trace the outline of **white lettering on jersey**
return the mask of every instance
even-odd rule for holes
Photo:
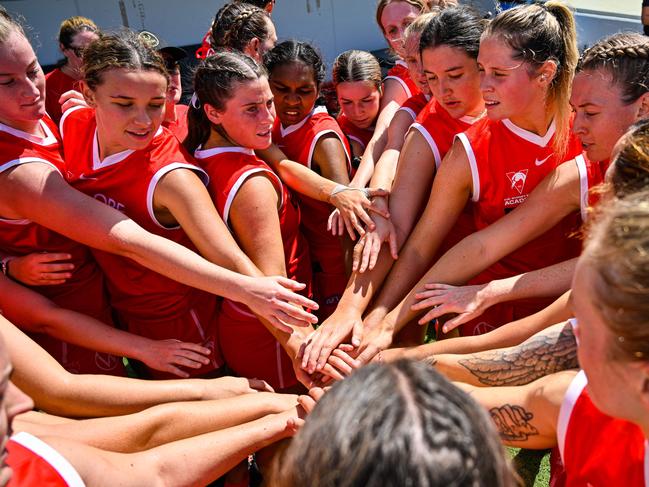
[[[112,198],[108,197],[102,194],[96,194],[95,193],[94,198],[115,209],[123,213],[125,209],[125,205],[116,201]]]

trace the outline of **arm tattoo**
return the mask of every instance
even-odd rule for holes
[[[514,386],[527,384],[541,377],[557,372],[570,369],[578,368],[576,342],[571,326],[567,324],[561,328],[553,326],[546,331],[533,336],[520,345],[507,349],[491,351],[471,355],[468,359],[459,359],[458,363],[466,369],[483,384],[490,386]]]
[[[422,361],[422,362],[432,367],[433,367],[437,364],[438,360],[433,355],[423,358]]]
[[[496,407],[489,410],[491,416],[497,428],[502,439],[506,441],[526,441],[530,436],[539,435],[538,431],[530,422],[535,415],[518,405],[506,404],[500,407]]]

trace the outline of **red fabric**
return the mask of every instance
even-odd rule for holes
[[[188,126],[187,117],[188,107],[187,105],[177,104],[176,106],[175,104],[176,118],[174,121],[163,121],[162,125],[165,127],[177,138],[179,142],[183,142],[186,137],[188,133]]]
[[[337,117],[337,121],[343,133],[350,139],[360,144],[363,152],[374,134],[374,127],[372,127],[365,129],[360,128],[355,125],[341,112]]]
[[[61,123],[67,169],[67,179],[75,188],[124,213],[148,231],[195,250],[192,242],[180,227],[166,228],[156,220],[152,210],[155,185],[162,176],[179,167],[191,169],[204,177],[204,172],[194,164],[173,135],[162,127],[146,149],[115,154],[101,161],[94,146],[96,138],[96,123],[93,110],[82,108],[66,112]],[[118,311],[120,319],[130,331],[154,339],[174,338],[185,341],[199,343],[214,350],[213,361],[199,369],[187,370],[194,376],[211,372],[223,363],[216,342],[216,317],[218,313],[216,297],[189,287],[156,273],[127,258],[101,251],[93,251],[106,276],[112,305]]]
[[[646,440],[640,428],[636,425],[627,421],[611,417],[598,410],[591,400],[585,386],[573,406],[566,431],[563,453],[563,461],[565,468],[567,486],[609,486],[616,485],[630,487],[645,485],[646,458]]]
[[[535,187],[560,164],[577,156],[581,151],[581,145],[575,136],[571,136],[567,153],[562,159],[557,158],[552,147],[552,128],[544,139],[514,126],[509,121],[492,121],[486,118],[479,121],[458,137],[464,144],[469,160],[476,162],[472,167],[473,179],[480,181],[474,191],[472,207],[475,227],[479,230],[488,226],[525,201]],[[580,241],[574,234],[579,225],[579,216],[575,213],[567,217],[549,231],[513,252],[470,281],[469,284],[476,284],[509,277],[562,262],[579,255],[581,247]],[[531,299],[494,306],[480,317],[462,326],[462,334],[467,335],[483,333],[508,322],[531,314],[550,304],[551,299]]]
[[[580,203],[582,218],[585,220],[590,207],[595,206],[599,200],[600,194],[592,190],[604,182],[606,170],[610,164],[610,159],[597,162],[588,160],[585,152],[576,157],[575,161],[577,165],[580,177]]]
[[[6,487],[59,487],[78,486],[79,484],[70,484],[65,479],[66,475],[59,472],[56,467],[40,454],[18,442],[14,438],[35,438],[25,433],[19,433],[16,437],[10,438],[7,443],[6,447],[8,452],[6,463],[12,470],[12,475]],[[67,461],[64,462],[71,468]],[[40,443],[38,439],[35,440]]]
[[[403,60],[397,60],[394,66],[389,70],[385,79],[396,79],[403,88],[409,98],[421,92],[415,83],[411,78],[407,65]]]
[[[325,300],[338,300],[343,293],[346,282],[342,283],[336,276],[346,275],[343,251],[340,239],[331,235],[326,229],[328,218],[333,208],[329,204],[301,195],[296,195],[299,201],[302,215],[302,231],[308,242],[311,255],[311,260],[314,266],[314,291],[315,299],[321,306]],[[346,153],[348,170],[351,175],[350,157],[350,148],[347,140],[336,121],[329,115],[324,107],[317,107],[306,119],[297,124],[284,128],[277,118],[273,130],[273,140],[286,155],[290,159],[311,168],[312,156],[317,142],[321,136],[333,132],[342,142]],[[317,282],[323,282],[316,277],[317,272],[323,273],[326,279],[336,277],[338,285],[335,289],[318,289]],[[322,321],[326,316],[321,308],[317,314]]]
[[[419,113],[413,126],[414,129],[419,131],[427,142],[433,153],[435,166],[439,168],[440,164],[452,145],[455,135],[470,128],[474,120],[467,117],[455,119],[435,100],[431,100],[431,102],[424,106]],[[439,258],[461,240],[475,231],[471,206],[471,202],[468,202],[452,228],[444,239],[437,254]]]
[[[414,121],[425,107],[431,102],[432,98],[422,92],[420,92],[408,98],[401,106],[398,110],[404,110],[408,112],[412,117]]]
[[[75,265],[71,278],[62,284],[50,286],[26,286],[64,308],[73,310],[91,316],[112,326],[111,313],[104,287],[103,275],[87,247],[42,226],[27,220],[10,220],[0,219],[0,253],[12,256],[22,256],[36,252],[67,253],[72,256],[69,262]],[[45,117],[40,124],[47,135],[45,138],[35,137],[0,124],[0,173],[18,165],[30,163],[48,163],[65,176],[65,168],[62,157],[58,129],[49,118]],[[126,374],[120,359],[107,354],[103,354],[70,344],[45,334],[28,333],[36,341],[70,372],[77,373],[98,373],[118,375]]]
[[[242,184],[249,178],[261,172],[269,177],[281,195],[281,206],[278,210],[287,274],[289,278],[305,283],[307,287],[303,294],[310,295],[311,289],[311,265],[307,242],[300,232],[300,211],[294,198],[271,169],[264,162],[257,158],[252,150],[238,147],[198,150],[195,155],[200,164],[210,177],[208,188],[219,212],[226,224],[230,226],[229,214],[230,206]],[[277,389],[293,386],[297,383],[290,359],[272,335],[248,308],[240,304],[225,301],[218,321],[219,339],[227,363],[237,374],[252,378],[264,379]]]
[[[61,105],[59,103],[59,99],[63,93],[72,90],[80,91],[80,81],[73,78],[64,73],[61,69],[57,68],[45,75],[46,83],[46,111],[55,123],[58,124],[62,115]]]

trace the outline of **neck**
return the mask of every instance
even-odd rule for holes
[[[209,138],[205,144],[204,143],[202,149],[209,149],[221,147],[236,147],[240,146],[237,144],[230,138],[222,127],[212,127]]]
[[[75,68],[71,66],[69,62],[68,62],[62,66],[60,68],[62,72],[76,80],[80,80],[82,76],[81,77],[81,73],[80,68]]]
[[[555,115],[554,111],[544,108],[541,110],[533,110],[528,113],[517,116],[510,117],[510,121],[519,127],[537,135],[541,137],[545,136],[553,120]]]
[[[6,120],[0,119],[0,123],[34,136],[40,137],[44,137],[45,133],[42,128],[40,124],[40,120],[17,121],[15,120]]]

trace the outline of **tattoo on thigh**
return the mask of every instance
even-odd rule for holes
[[[527,384],[541,377],[561,371],[578,368],[576,341],[570,324],[560,328],[554,327],[548,329],[547,333],[535,335],[520,345],[509,349],[492,351],[474,354],[467,358],[457,362],[466,369],[483,384],[490,386],[513,386]]]
[[[534,436],[539,434],[538,430],[529,422],[533,419],[534,415],[519,405],[514,405],[506,404],[502,406],[490,409],[490,414],[499,432],[502,439],[506,441],[526,441],[530,436]]]

